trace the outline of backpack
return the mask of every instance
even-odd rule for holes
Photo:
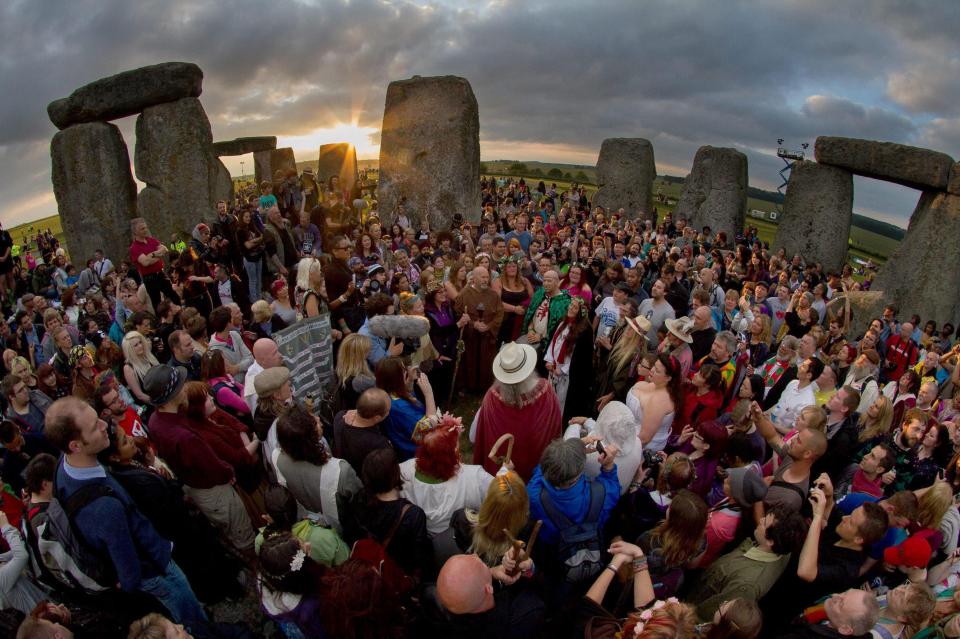
[[[127,508],[126,504],[109,485],[104,483],[86,484],[67,499],[62,501],[55,479],[53,497],[35,528],[32,522],[25,522],[25,527],[41,575],[53,580],[57,586],[89,593],[101,592],[112,588],[118,580],[113,564],[92,548],[76,529],[74,519],[77,513],[92,502],[102,497],[110,497],[119,501]]]
[[[573,522],[557,508],[546,490],[541,491],[541,503],[547,516],[558,530],[560,538],[558,549],[559,557],[564,566],[564,575],[567,582],[576,583],[592,578],[602,570],[604,566],[600,540],[599,517],[605,498],[605,489],[598,481],[590,482],[590,502],[587,516],[581,524]]]
[[[350,559],[359,559],[373,565],[380,573],[386,593],[394,598],[402,597],[414,588],[414,582],[393,559],[387,553],[387,549],[407,512],[412,508],[412,504],[407,503],[402,507],[401,512],[382,542],[378,542],[375,538],[370,537],[356,541],[351,551]]]
[[[213,385],[210,390],[210,394],[216,406],[220,409],[239,420],[249,427],[252,423],[252,415],[248,413],[243,415],[234,408],[226,404],[221,403],[218,397],[219,391],[225,388],[232,391],[235,389],[229,383],[222,381]]]

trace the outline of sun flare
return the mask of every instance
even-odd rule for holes
[[[278,136],[278,147],[292,147],[295,152],[303,152],[315,155],[321,145],[332,143],[349,143],[355,147],[358,159],[377,158],[379,151],[379,145],[372,142],[370,137],[379,130],[371,127],[365,127],[354,124],[338,122],[335,126],[318,128],[307,134],[292,136]]]

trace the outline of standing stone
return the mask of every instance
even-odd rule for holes
[[[748,171],[747,157],[736,149],[707,146],[702,146],[696,153],[691,171],[686,178],[681,196],[674,212],[674,218],[684,217],[698,229],[708,225],[713,233],[724,231],[730,244],[743,228],[747,205]]]
[[[478,222],[480,210],[479,179],[479,121],[477,100],[468,81],[456,76],[426,77],[415,76],[411,79],[391,82],[387,91],[381,137],[378,192],[379,208],[388,222],[394,219],[396,207],[401,197],[407,197],[407,211],[413,220],[427,219],[432,229],[449,229],[453,214],[460,213],[466,220]]]
[[[602,206],[612,212],[624,207],[627,217],[632,218],[639,216],[645,219],[653,219],[653,186],[656,179],[656,170],[653,146],[649,140],[636,138],[611,138],[603,141],[597,163],[597,176],[598,190],[591,203],[596,206]]]
[[[347,143],[323,144],[319,150],[317,179],[322,181],[325,189],[331,176],[338,175],[341,188],[350,191],[359,179],[355,146]]]
[[[234,195],[234,188],[232,176],[224,164],[218,158],[214,158],[212,164],[214,172],[212,199],[215,205],[219,200],[224,200],[228,203],[228,208],[233,205]]]
[[[195,98],[185,98],[178,101],[146,108],[136,121],[135,169],[137,177],[147,185],[139,193],[138,206],[141,216],[146,218],[152,234],[163,242],[168,243],[173,232],[178,232],[188,239],[194,226],[202,220],[211,220],[215,217],[214,185],[217,174],[216,158],[212,150],[212,138],[210,124],[199,100]]]
[[[806,262],[821,262],[825,270],[839,270],[846,261],[852,216],[853,196],[853,177],[850,171],[810,161],[797,161],[792,170],[784,202],[784,212],[778,227],[773,250],[785,248],[787,256],[800,254]]]
[[[261,136],[257,137],[247,137],[237,138],[233,140],[214,142],[213,146],[215,154],[221,157],[226,156],[234,156],[243,155],[260,151],[266,151],[276,148],[277,140],[276,136]]]
[[[85,261],[99,248],[119,265],[119,259],[125,259],[131,242],[130,219],[136,216],[137,200],[136,185],[131,174],[128,152],[121,133],[116,126],[106,123],[87,123],[71,126],[55,134],[51,142],[52,182],[71,260],[81,269]]]
[[[284,174],[291,169],[296,170],[296,162],[293,150],[289,147],[283,148],[254,152],[255,181],[258,189],[262,181],[267,180],[274,182],[274,176],[276,171],[281,170]]]
[[[887,302],[883,291],[871,290],[869,291],[850,291],[845,294],[850,300],[851,322],[846,334],[853,336],[864,335],[872,320],[881,316],[883,308]],[[846,299],[841,291],[827,303],[827,315],[839,317],[844,313]]]
[[[189,97],[199,97],[202,91],[203,72],[196,64],[181,62],[168,62],[135,69],[97,80],[75,90],[70,96],[51,102],[47,108],[49,118],[58,128],[62,129],[72,124],[116,119],[138,113],[148,107]]]
[[[955,195],[960,195],[960,162],[956,162],[953,166],[950,172],[950,175],[947,187],[948,192]]]
[[[953,158],[945,154],[927,149],[886,142],[840,137],[820,136],[815,143],[815,157],[818,162],[840,167],[862,176],[884,180],[923,190],[933,189],[942,190],[947,187],[950,172],[954,164]]]
[[[960,280],[960,213],[960,196],[928,190],[922,194],[912,215],[906,235],[895,252],[878,272],[871,289],[884,292],[886,300],[899,305],[899,317],[907,317],[916,312],[923,320],[932,319],[940,325],[948,321],[955,324],[960,317],[960,297],[957,293],[957,284]]]

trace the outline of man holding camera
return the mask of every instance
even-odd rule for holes
[[[860,569],[867,557],[867,548],[885,536],[888,525],[888,513],[878,504],[869,502],[861,504],[848,515],[842,515],[834,506],[832,482],[826,474],[820,474],[810,491],[809,500],[812,512],[812,519],[799,556],[796,578],[783,578],[765,598],[767,618],[788,620],[798,612],[801,606],[810,605],[825,596],[859,586],[861,581]]]
[[[885,380],[899,380],[907,368],[913,367],[919,359],[919,347],[912,337],[914,330],[914,325],[908,321],[900,325],[898,334],[892,335],[886,339],[886,352],[881,374]]]

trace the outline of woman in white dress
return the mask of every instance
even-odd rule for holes
[[[453,511],[463,508],[479,509],[484,499],[489,485],[493,477],[480,466],[460,463],[459,437],[462,427],[459,418],[445,415],[439,419],[435,416],[425,417],[417,426],[412,438],[417,444],[415,457],[400,464],[400,471],[403,482],[402,496],[425,511],[429,537],[434,538],[448,530]]]
[[[648,450],[659,453],[666,445],[674,415],[680,407],[682,378],[680,365],[677,359],[665,353],[660,353],[646,381],[637,382],[628,392],[625,403],[632,412],[640,425],[639,438],[644,447]]]

